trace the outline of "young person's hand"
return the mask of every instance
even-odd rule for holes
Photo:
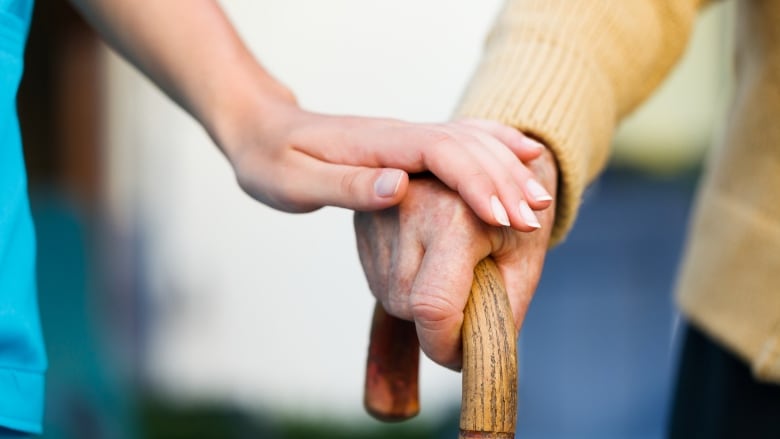
[[[397,204],[404,197],[408,184],[408,174],[429,171],[464,199],[480,219],[491,225],[511,226],[521,231],[532,231],[540,226],[532,210],[548,208],[552,199],[523,163],[538,157],[544,149],[542,145],[511,128],[492,121],[468,120],[438,124],[418,124],[398,120],[345,116],[327,116],[301,110],[291,98],[277,100],[259,97],[254,104],[251,97],[245,107],[232,103],[233,113],[223,112],[224,129],[217,132],[215,137],[233,165],[240,185],[248,194],[271,207],[290,212],[307,212],[329,204],[361,211],[379,210]]]
[[[240,186],[253,197],[275,208],[292,212],[310,211],[325,205],[334,205],[359,210],[381,209],[399,203],[406,192],[409,172],[430,171],[459,194],[481,219],[489,224],[511,226],[519,230],[532,231],[540,226],[531,209],[543,209],[550,205],[551,197],[534,179],[522,162],[537,157],[543,149],[539,144],[508,127],[490,121],[470,120],[441,124],[417,124],[385,119],[326,116],[301,110],[288,90],[265,71],[245,46],[215,0],[72,0],[107,41],[204,126],[225,153],[233,166]]]

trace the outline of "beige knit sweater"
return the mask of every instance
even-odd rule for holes
[[[458,110],[461,115],[496,119],[543,139],[557,157],[561,176],[558,213],[552,239],[559,241],[572,226],[584,187],[604,168],[616,123],[646,98],[670,70],[684,50],[695,17],[705,0],[509,0],[489,37],[483,59]],[[738,3],[737,84],[732,110],[712,154],[700,190],[678,288],[678,303],[688,319],[750,363],[757,378],[780,383],[780,0],[743,0]]]

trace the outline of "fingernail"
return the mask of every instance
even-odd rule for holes
[[[539,223],[538,219],[530,207],[525,201],[521,201],[519,208],[519,212],[521,216],[528,225],[537,229],[541,228],[541,224]]]
[[[540,150],[545,149],[545,146],[541,143],[527,136],[523,136],[523,137],[520,142],[523,146],[531,149],[535,149]]]
[[[491,206],[492,211],[495,219],[498,223],[504,226],[510,226],[508,215],[497,196],[493,195],[490,200]]]
[[[403,171],[397,170],[383,170],[381,174],[374,183],[374,189],[377,196],[385,198],[391,198],[396,194],[400,185],[403,175]]]
[[[534,200],[539,202],[546,201],[551,201],[553,198],[539,182],[534,179],[529,179],[526,184],[526,188]]]

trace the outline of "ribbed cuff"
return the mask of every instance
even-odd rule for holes
[[[616,111],[611,88],[593,63],[571,49],[550,41],[540,40],[538,34],[528,32],[504,36],[500,40],[491,42],[456,113],[458,116],[491,119],[516,128],[543,141],[555,155],[559,169],[559,182],[556,217],[551,239],[552,245],[561,241],[573,224],[585,186],[606,163],[610,141],[616,121]]]

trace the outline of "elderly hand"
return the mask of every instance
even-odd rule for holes
[[[511,229],[486,224],[473,214],[460,197],[435,179],[419,179],[410,182],[407,196],[397,207],[372,213],[355,213],[355,225],[359,254],[371,291],[391,315],[415,322],[422,350],[434,361],[449,368],[460,369],[461,345],[460,335],[464,309],[468,298],[476,264],[488,255],[492,255],[504,279],[516,325],[519,330],[541,274],[554,217],[554,207],[537,213],[542,229],[532,233],[521,233]],[[551,194],[556,192],[557,168],[552,154],[545,150],[541,157],[530,163],[529,167]]]

